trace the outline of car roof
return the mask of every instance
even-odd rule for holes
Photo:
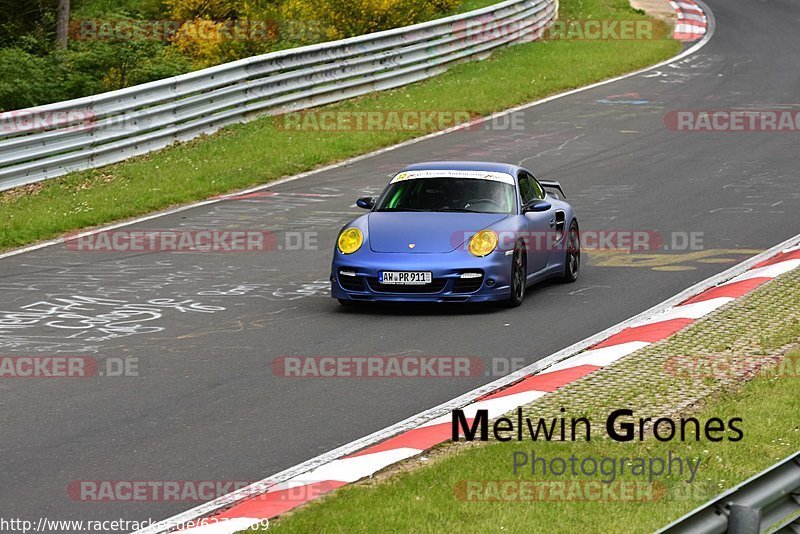
[[[475,171],[498,172],[506,173],[516,178],[517,172],[523,169],[516,165],[493,162],[469,161],[434,161],[430,162],[423,162],[410,165],[404,168],[403,171],[438,170],[452,170]]]

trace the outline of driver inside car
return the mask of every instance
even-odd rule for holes
[[[471,205],[479,205],[483,208],[493,211],[506,212],[510,211],[509,201],[501,188],[496,187],[494,183],[482,181],[476,181],[476,186],[473,191],[473,195],[463,207],[470,210]]]

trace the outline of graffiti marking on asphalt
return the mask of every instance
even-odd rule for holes
[[[114,339],[136,335],[151,334],[165,330],[160,326],[148,323],[159,320],[167,310],[183,313],[214,313],[226,309],[221,306],[204,304],[193,299],[156,298],[141,302],[131,302],[124,300],[78,295],[35,302],[21,307],[14,311],[0,310],[0,348],[16,348],[41,342],[52,343],[53,338],[60,337],[71,342],[100,343]],[[72,333],[52,335],[65,330]]]
[[[632,253],[607,250],[595,250],[587,254],[593,266],[606,267],[647,268],[662,271],[673,271],[694,270],[698,268],[691,263],[733,263],[740,261],[742,257],[752,256],[763,251],[754,249],[708,249],[681,253]]]

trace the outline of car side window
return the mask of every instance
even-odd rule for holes
[[[519,182],[520,194],[523,205],[537,198],[542,198],[536,196],[536,189],[538,185],[534,186],[535,181],[533,179],[530,175],[524,172],[520,172],[519,177]]]
[[[544,199],[545,195],[545,193],[542,187],[538,182],[536,179],[532,178],[531,180],[531,184],[534,191],[535,197],[535,198],[540,199]]]

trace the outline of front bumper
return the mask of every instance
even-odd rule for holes
[[[421,302],[481,302],[507,299],[510,295],[511,257],[503,251],[495,251],[481,259],[464,250],[458,250],[447,253],[373,253],[366,244],[365,249],[346,256],[335,249],[330,279],[332,296],[337,299],[358,301]],[[382,285],[378,281],[379,271],[431,271],[433,283],[423,286]]]

